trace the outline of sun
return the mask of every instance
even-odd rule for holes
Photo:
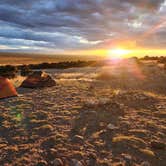
[[[114,49],[111,49],[107,52],[109,52],[109,56],[112,58],[123,58],[127,55],[131,53],[131,50],[124,49],[118,48]]]

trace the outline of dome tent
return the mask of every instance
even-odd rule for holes
[[[16,89],[15,88],[9,80],[10,79],[8,79],[4,77],[0,77],[0,99],[8,98],[9,97],[13,97],[18,95]]]
[[[42,88],[55,86],[56,84],[55,80],[49,75],[46,73],[42,71],[35,71],[27,77],[22,83],[20,87],[25,88]]]

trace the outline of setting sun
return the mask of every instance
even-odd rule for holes
[[[118,49],[110,49],[109,52],[109,56],[113,57],[114,58],[125,58],[123,57],[131,53],[131,50],[129,50],[117,48]]]

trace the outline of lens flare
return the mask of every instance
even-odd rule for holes
[[[112,55],[117,56],[121,56],[129,54],[131,51],[130,50],[120,49],[111,49],[110,51],[109,49],[109,54]]]
[[[124,57],[131,53],[131,50],[116,48],[118,49],[110,49],[108,52],[110,59],[117,59],[115,60],[120,59],[126,58]]]

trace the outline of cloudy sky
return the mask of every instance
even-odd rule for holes
[[[162,51],[166,49],[166,0],[0,0],[0,51],[43,52],[50,52],[54,53],[65,52],[80,52],[86,51],[92,53],[98,50],[110,50],[116,48],[146,50],[153,50]]]

